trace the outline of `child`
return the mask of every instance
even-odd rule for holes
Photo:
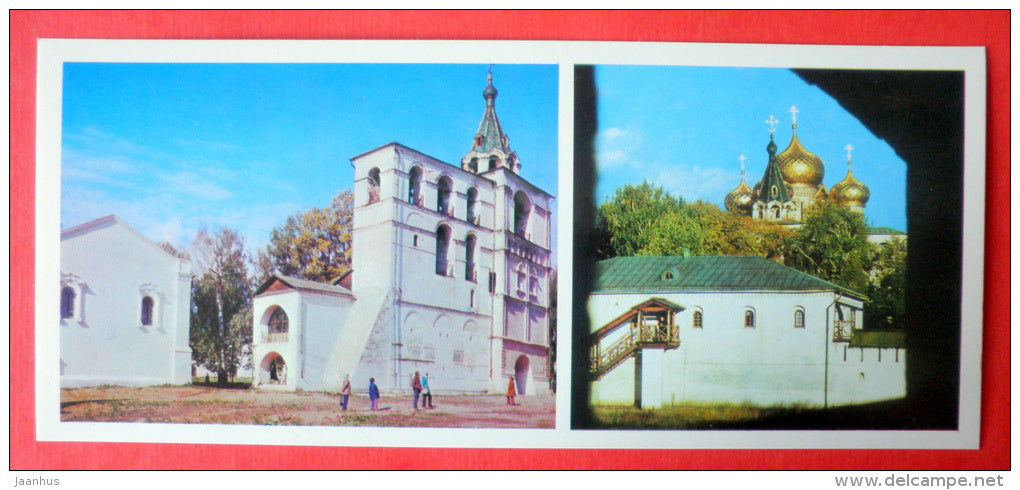
[[[379,389],[378,388],[374,381],[374,377],[370,378],[369,391],[369,395],[371,403],[371,410],[374,411],[378,410],[378,400],[380,397]]]
[[[509,379],[507,391],[506,395],[507,401],[507,405],[516,405],[515,400],[516,392],[515,383],[512,375]]]

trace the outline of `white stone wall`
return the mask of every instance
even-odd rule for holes
[[[254,300],[253,356],[256,386],[269,387],[277,386],[286,389],[296,389],[337,391],[342,374],[329,372],[334,347],[344,332],[353,303],[352,297],[306,290],[287,289],[276,292],[270,292],[257,296]],[[268,325],[270,317],[276,308],[283,308],[287,315],[289,324],[286,341],[267,341]],[[270,384],[266,363],[275,354],[282,356],[287,367],[286,378],[278,385]]]
[[[70,286],[76,293],[74,317],[63,319],[54,311],[59,325],[61,386],[186,384],[191,380],[191,351],[189,347],[189,322],[191,262],[173,256],[117,218],[111,216],[64,231],[61,242],[61,286]],[[154,300],[152,326],[141,325],[141,302],[146,295]]]
[[[680,329],[680,348],[664,352],[661,374],[645,381],[661,383],[661,405],[687,402],[706,402],[749,403],[761,405],[837,405],[897,398],[905,395],[905,353],[900,349],[897,363],[895,349],[884,349],[879,363],[876,348],[864,348],[865,360],[860,362],[861,348],[849,348],[849,362],[843,362],[843,349],[849,343],[832,341],[833,302],[836,298],[832,292],[800,293],[761,292],[755,293],[716,292],[672,294],[598,294],[591,297],[589,305],[593,331],[652,296],[662,298],[685,307],[675,316]],[[634,404],[635,360],[629,359],[592,385],[592,401],[597,404]],[[744,327],[744,312],[749,309],[755,312],[755,328]],[[804,311],[804,328],[794,327],[794,314],[797,309]],[[703,328],[693,328],[693,314],[696,310],[703,313]],[[844,308],[863,306],[858,302],[844,298]]]
[[[391,291],[393,296],[387,322],[374,327],[359,365],[358,383],[366,384],[370,372],[382,389],[408,391],[410,375],[415,371],[429,372],[433,389],[439,391],[501,391],[506,387],[499,375],[507,370],[502,337],[509,324],[504,312],[507,295],[518,295],[518,316],[514,317],[514,340],[534,343],[525,347],[548,346],[548,309],[551,198],[504,168],[476,175],[394,143],[355,157],[354,280],[352,290],[360,302],[363,291]],[[528,243],[510,244],[506,235],[513,227],[513,194],[520,189],[528,193],[533,206],[527,232],[539,252],[523,252]],[[447,227],[450,238],[444,274],[437,274],[437,229]],[[445,177],[451,184],[448,212],[437,210],[439,183]],[[421,173],[418,202],[408,202],[411,173],[417,167]],[[467,252],[468,236],[474,239],[474,266],[468,275]],[[467,198],[474,188],[474,218],[468,216]],[[524,270],[523,288],[516,289],[517,267]],[[536,357],[530,365],[544,366],[548,353]],[[376,172],[380,177],[377,191],[368,177]],[[490,275],[495,275],[495,289],[490,291]]]
[[[280,292],[257,296],[253,299],[253,357],[254,371],[253,386],[271,386],[267,364],[276,353],[282,357],[286,366],[286,379],[280,379],[280,387],[292,390],[299,387],[301,359],[301,337],[304,324],[302,320],[302,303],[301,294],[296,290],[290,289]],[[282,308],[287,315],[289,324],[286,341],[267,341],[268,323],[271,315],[276,308]]]

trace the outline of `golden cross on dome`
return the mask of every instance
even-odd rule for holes
[[[774,134],[775,130],[775,126],[779,121],[774,118],[774,115],[770,115],[770,116],[765,122],[769,127],[770,134]]]
[[[738,157],[738,161],[739,159],[741,163],[741,174],[743,174],[745,169],[744,164],[744,160],[745,162],[746,158],[743,154]]]
[[[792,105],[788,112],[790,112],[792,116],[792,121],[794,126],[796,126],[797,120],[797,115],[800,111],[801,110],[797,109],[795,105]]]
[[[851,151],[854,149],[852,145],[849,144],[843,149],[847,151],[848,165],[849,167],[851,160]]]

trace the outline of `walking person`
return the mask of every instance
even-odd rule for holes
[[[369,385],[369,394],[371,405],[371,410],[374,411],[378,410],[378,402],[380,395],[378,387],[375,383],[374,377],[371,377]]]
[[[352,392],[352,388],[350,380],[349,375],[345,375],[343,379],[341,391],[342,399],[342,410],[345,411],[347,410],[349,398]]]
[[[430,390],[428,379],[428,373],[426,373],[421,377],[422,393],[422,408],[434,408],[432,402],[432,396]]]
[[[414,412],[418,412],[418,401],[422,390],[421,377],[420,372],[416,371],[412,377],[411,381],[411,385],[413,392],[413,406]]]
[[[506,395],[507,401],[507,405],[516,405],[515,400],[516,392],[516,388],[514,378],[510,376]]]

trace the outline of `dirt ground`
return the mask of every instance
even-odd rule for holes
[[[553,428],[555,421],[555,397],[551,395],[520,396],[516,398],[517,405],[507,406],[505,397],[500,395],[448,395],[434,394],[433,409],[413,411],[411,394],[383,394],[377,411],[371,411],[367,395],[351,395],[347,412],[341,411],[339,395],[319,392],[290,392],[255,389],[225,389],[201,386],[161,386],[157,387],[106,387],[61,389],[61,421],[141,422],[274,425],[315,425],[348,426],[501,428]]]

